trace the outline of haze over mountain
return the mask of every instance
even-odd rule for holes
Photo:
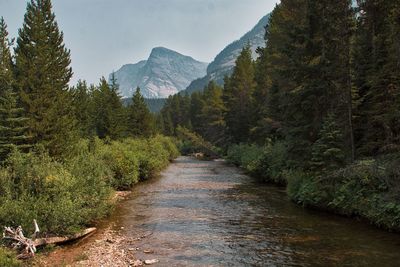
[[[215,57],[214,61],[209,64],[207,70],[207,75],[201,78],[194,80],[188,87],[184,92],[191,93],[197,91],[201,91],[207,85],[209,81],[214,80],[218,84],[223,85],[223,80],[225,75],[230,75],[232,72],[235,65],[235,62],[241,51],[248,43],[251,47],[253,59],[257,58],[256,48],[261,47],[265,47],[266,40],[264,39],[266,28],[269,22],[270,14],[267,14],[248,32],[242,37],[238,40],[234,41],[225,48]]]
[[[157,47],[153,49],[148,60],[144,60],[134,64],[128,64],[121,67],[115,74],[120,87],[121,95],[126,98],[131,96],[138,85],[141,89],[141,93],[147,98],[165,98],[178,92],[191,93],[202,90],[207,85],[209,81],[213,80],[218,84],[222,85],[224,77],[231,74],[235,65],[235,62],[243,47],[250,44],[253,55],[253,60],[257,58],[256,48],[261,47],[265,47],[265,28],[269,22],[270,14],[267,14],[248,32],[239,39],[226,46],[215,58],[210,64],[197,61],[190,57],[182,55],[169,49],[161,47]]]
[[[152,49],[151,53],[148,59],[139,62],[135,64],[129,64],[122,66],[119,70],[115,72],[115,76],[120,87],[120,92],[123,97],[131,97],[136,88],[140,87],[142,95],[147,98],[164,98],[177,93],[185,89],[193,80],[206,75],[207,63],[201,62],[196,60],[191,57],[180,54],[172,50],[162,47],[157,47]]]

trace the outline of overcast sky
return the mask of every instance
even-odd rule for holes
[[[67,48],[71,50],[74,75],[73,84],[79,79],[84,79],[91,83],[97,83],[101,76],[106,76],[124,64],[133,63],[147,58],[152,48],[158,46],[163,46],[201,61],[210,62],[229,43],[239,38],[248,31],[265,15],[271,11],[279,0],[53,0],[53,9],[60,27],[64,34],[64,38]],[[0,0],[0,16],[4,16],[11,36],[16,37],[18,30],[22,25],[24,15],[26,7],[26,0]]]

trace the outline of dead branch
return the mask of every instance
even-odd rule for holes
[[[50,244],[59,244],[74,240],[79,239],[88,235],[96,231],[96,228],[89,228],[81,232],[69,236],[61,237],[37,238],[38,233],[39,235],[40,230],[36,220],[34,220],[34,232],[31,239],[24,236],[23,231],[21,225],[15,229],[11,227],[4,227],[3,238],[4,240],[8,241],[10,247],[17,250],[21,252],[18,256],[18,258],[23,259],[29,258],[34,256],[36,252],[36,248],[42,246]]]
[[[61,244],[67,242],[73,241],[84,237],[95,232],[96,230],[96,228],[88,228],[81,232],[77,233],[73,235],[62,237],[57,237],[41,238],[34,241],[34,245],[37,247],[38,247],[50,244]]]

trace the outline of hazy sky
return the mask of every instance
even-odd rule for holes
[[[133,63],[147,58],[152,48],[158,46],[163,46],[202,61],[209,62],[229,43],[239,38],[248,31],[265,15],[271,11],[279,0],[53,0],[53,9],[60,27],[64,34],[64,40],[72,55],[72,66],[74,73],[73,84],[79,79],[85,79],[90,83],[97,83],[101,76],[106,76],[124,64]],[[16,37],[18,29],[22,26],[23,18],[26,7],[26,0],[0,0],[0,16],[4,16],[11,36]]]

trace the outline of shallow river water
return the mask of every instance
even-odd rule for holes
[[[153,257],[160,260],[159,266],[400,266],[400,235],[379,230],[363,222],[315,211],[306,210],[290,202],[282,188],[260,184],[244,174],[238,169],[228,165],[222,161],[201,161],[187,157],[180,157],[163,172],[161,176],[136,186],[131,197],[123,203],[114,216],[113,220],[122,233],[130,237],[137,237],[144,233],[152,234],[138,243],[138,247],[155,251]],[[138,252],[137,257],[146,257]]]

